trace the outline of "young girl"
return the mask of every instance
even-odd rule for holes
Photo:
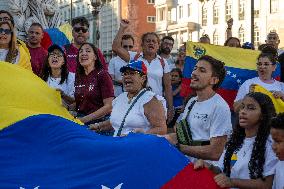
[[[180,96],[181,85],[182,75],[182,71],[178,68],[173,68],[171,72],[171,81],[173,93],[173,104],[175,111],[174,117],[172,121],[169,124],[169,128],[173,128],[174,125],[177,119],[181,112],[183,104],[183,98],[184,97]]]
[[[69,104],[70,106],[74,101],[74,93],[75,89],[74,86],[75,78],[75,74],[73,73],[69,73],[67,69],[67,61],[66,56],[62,48],[55,44],[48,48],[48,55],[44,65],[42,77],[43,80],[46,81],[49,86],[56,89],[60,91],[63,101],[63,105],[69,108]]]
[[[272,101],[268,96],[257,92],[246,94],[243,100],[240,109],[238,122],[229,140],[221,157],[218,162],[210,165],[202,160],[198,160],[195,164],[195,169],[201,168],[205,166],[213,170],[215,173],[220,172],[214,178],[216,182],[220,187],[239,188],[271,188],[272,186],[274,172],[276,163],[278,161],[272,149],[272,142],[269,136],[270,131],[270,127],[269,123],[272,117],[275,116],[275,110]]]

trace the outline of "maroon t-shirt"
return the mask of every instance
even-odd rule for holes
[[[103,100],[107,98],[114,97],[114,93],[112,81],[110,76],[106,70],[102,69],[100,71],[94,70],[90,73],[88,75],[82,74],[80,74],[80,75],[76,73],[75,80],[75,92],[76,110],[80,113],[86,114],[87,115],[96,111],[102,107],[103,107]]]
[[[74,46],[73,43],[70,45],[64,45],[67,57],[67,65],[69,72],[75,73],[76,71],[77,65],[76,58],[78,54],[79,49]],[[98,49],[98,53],[100,61],[101,61],[102,65],[105,70],[108,70],[108,68],[104,57],[100,49]]]
[[[31,64],[33,72],[40,77],[42,73],[44,62],[47,56],[48,52],[42,47],[32,48],[27,45],[28,48],[30,53],[31,59]]]

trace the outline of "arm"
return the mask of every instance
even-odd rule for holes
[[[103,107],[102,107],[96,111],[90,114],[89,114],[86,116],[79,118],[83,123],[86,123],[91,121],[94,120],[98,119],[110,113],[111,113],[112,107],[112,103],[113,97],[109,97],[111,98],[107,98],[103,100],[103,105],[104,103]]]
[[[214,137],[210,139],[210,145],[198,146],[194,146],[180,145],[180,150],[187,155],[197,158],[207,160],[211,160],[218,161],[223,151],[225,144],[227,140],[227,136],[226,135],[224,136]]]
[[[122,20],[120,24],[120,27],[116,36],[113,42],[112,46],[112,50],[122,59],[127,62],[131,61],[130,60],[130,56],[127,50],[126,50],[122,47],[121,46],[122,37],[126,29],[129,25],[129,21],[127,20]]]
[[[165,95],[165,98],[167,102],[168,113],[167,122],[170,122],[172,119],[174,114],[173,103],[173,96],[172,91],[171,80],[170,73],[164,73],[163,79]]]
[[[98,132],[103,131],[108,131],[113,130],[110,120],[107,120],[105,121],[93,124],[92,123],[89,127],[89,129],[96,131],[100,131]]]
[[[149,101],[149,102],[144,105],[144,113],[150,123],[150,124],[152,127],[145,133],[156,134],[166,134],[167,130],[165,112],[162,103],[155,97]]]
[[[226,39],[230,38],[231,36],[232,38],[232,32],[233,18],[232,18],[228,20],[227,23],[226,35]]]
[[[246,189],[269,189],[272,187],[273,179],[274,176],[272,175],[265,177],[264,180],[260,179],[235,179],[228,178],[225,174],[221,173],[223,174],[219,174],[214,177],[215,182],[221,187],[237,188]]]
[[[113,74],[110,74],[111,77],[114,85],[121,86],[122,86],[122,80],[116,80]]]

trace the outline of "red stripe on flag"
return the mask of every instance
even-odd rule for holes
[[[188,165],[182,170],[171,180],[161,187],[161,189],[220,189],[220,188],[216,183],[214,180],[214,175],[212,172],[205,168],[200,170],[194,170],[193,168],[193,164],[191,163]]]

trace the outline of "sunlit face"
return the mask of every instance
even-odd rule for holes
[[[64,63],[64,56],[60,50],[56,49],[54,50],[53,51],[49,53],[48,58],[48,63],[51,69],[57,69],[61,68]]]
[[[32,26],[29,28],[28,35],[28,42],[31,44],[35,45],[40,44],[42,39],[43,39],[43,32],[41,28],[42,27],[36,26]]]
[[[239,123],[242,128],[251,130],[255,132],[256,135],[258,128],[260,124],[261,118],[261,108],[258,102],[251,97],[246,96],[242,101],[241,106],[239,113]]]
[[[238,40],[234,38],[233,38],[228,41],[226,46],[240,48],[241,46]]]
[[[145,38],[143,42],[142,41],[142,45],[143,53],[146,54],[156,54],[158,50],[159,46],[159,41],[157,37],[153,34],[148,34]]]
[[[12,35],[12,31],[8,24],[3,24],[1,25],[0,26],[0,45],[9,45],[10,41],[11,43]]]
[[[276,64],[272,63],[269,59],[268,57],[260,57],[257,64],[257,69],[259,77],[264,80],[269,79],[273,78],[272,77],[272,73],[275,71],[276,67]]]
[[[132,51],[134,47],[134,41],[133,43],[132,39],[128,38],[130,39],[126,39],[122,40],[121,45],[124,49],[128,51]]]
[[[87,26],[83,26],[79,23],[73,26],[72,33],[74,40],[75,43],[79,45],[81,45],[86,42],[87,42],[87,41],[89,37],[89,30]]]
[[[180,83],[181,82],[181,78],[178,72],[174,71],[172,71],[171,74],[171,81],[172,85],[175,85]]]
[[[95,65],[95,61],[97,58],[93,49],[89,44],[86,44],[82,46],[79,52],[79,63],[84,67],[93,66]]]
[[[267,36],[267,38],[265,42],[268,44],[273,45],[277,50],[278,48],[278,46],[280,42],[279,37],[276,33],[269,33]]]
[[[217,77],[213,76],[212,67],[210,63],[204,60],[199,60],[193,70],[191,77],[192,77],[191,80],[190,87],[196,91],[205,89],[206,88],[211,87],[219,81]]]
[[[278,160],[284,161],[284,130],[282,129],[278,129],[272,128],[271,131],[271,135],[273,140],[273,144],[272,146],[273,150],[278,158],[280,159]]]
[[[129,69],[122,73],[122,77],[123,87],[125,91],[130,93],[135,94],[140,91],[143,87],[143,85],[146,79],[146,77],[145,75],[141,75],[140,72],[132,70],[133,69]]]

